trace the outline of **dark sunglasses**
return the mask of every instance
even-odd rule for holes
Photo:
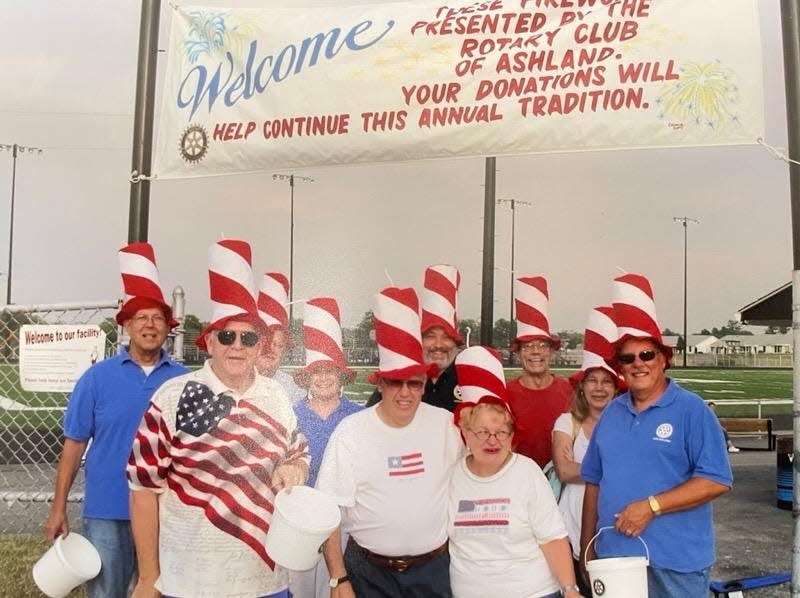
[[[392,390],[400,390],[405,384],[410,391],[419,392],[424,388],[425,382],[420,380],[402,380],[398,379],[384,378],[383,381],[386,386]]]
[[[643,362],[648,362],[653,360],[659,352],[654,350],[645,350],[638,353],[639,359]],[[631,353],[626,353],[624,354],[619,354],[617,357],[617,361],[621,364],[633,364],[637,356],[638,355]]]
[[[241,331],[239,335],[242,346],[247,347],[253,347],[259,342],[260,337],[256,332],[248,331]],[[233,345],[237,336],[237,331],[225,329],[217,332],[217,338],[220,343],[225,346]]]

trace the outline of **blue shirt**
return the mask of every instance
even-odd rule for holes
[[[343,395],[337,408],[329,415],[327,419],[323,419],[309,407],[308,397],[298,402],[293,406],[301,430],[307,438],[311,460],[307,485],[314,487],[323,456],[330,437],[337,425],[347,416],[360,411],[363,407],[350,401]]]
[[[170,360],[164,351],[151,373],[147,376],[141,367],[130,358],[126,348],[117,356],[100,362],[88,369],[78,380],[68,402],[64,419],[64,436],[80,442],[92,441],[85,461],[85,498],[83,515],[90,518],[124,520],[129,520],[129,494],[126,473],[126,468],[135,432],[154,392],[166,381],[188,371],[185,367]]]
[[[599,486],[598,509],[598,527],[614,526],[615,518],[628,504],[673,488],[697,476],[728,486],[732,486],[732,475],[722,430],[715,415],[698,396],[683,389],[670,379],[667,389],[657,402],[641,412],[636,411],[629,393],[625,393],[611,402],[606,408],[592,435],[581,469],[581,475],[585,481]],[[700,506],[655,517],[645,529],[641,537],[649,548],[651,565],[681,572],[696,571],[710,566],[715,561],[712,506],[708,502]],[[643,555],[644,550],[640,541],[609,530],[600,535],[596,544],[597,555],[602,557]]]

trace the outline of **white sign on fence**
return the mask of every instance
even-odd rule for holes
[[[191,177],[338,164],[398,161],[432,158],[655,147],[670,147],[756,143],[764,128],[760,33],[756,0],[490,0],[447,2],[421,0],[318,8],[242,9],[179,7],[174,9],[158,136],[155,175],[161,178]]]
[[[71,392],[77,380],[91,365],[104,358],[106,335],[97,325],[23,325],[19,333],[19,375],[22,388],[27,391],[36,392]]]

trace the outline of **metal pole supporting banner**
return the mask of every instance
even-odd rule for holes
[[[19,146],[15,143],[12,150],[12,179],[10,205],[9,240],[6,299],[6,305],[11,305],[12,295],[12,277],[13,255],[13,240],[14,220],[15,196],[16,166]]]
[[[288,314],[290,331],[293,324],[293,291],[294,279],[293,272],[294,250],[294,176],[293,174],[289,176],[290,194],[290,239],[289,274],[289,288],[288,292],[289,302],[289,310]]]
[[[496,157],[487,157],[485,162],[484,215],[483,244],[482,285],[481,314],[481,322],[480,341],[482,345],[491,346],[493,342],[493,332],[494,270],[495,230]]]
[[[688,305],[688,224],[687,219],[684,219],[683,225],[684,231],[684,286],[683,293],[683,337],[684,341],[683,356],[683,368],[687,368],[687,356],[689,344],[688,337],[688,325],[687,323]]]
[[[794,360],[793,377],[793,528],[792,594],[795,598],[800,597],[800,506],[800,414],[800,165],[789,161],[791,214],[793,249],[793,302],[792,317]],[[789,159],[794,160],[800,159],[800,0],[781,0],[782,25]]]
[[[139,175],[150,176],[151,170],[154,106],[156,79],[160,12],[160,0],[142,0],[140,25],[138,59],[131,172]],[[148,233],[150,181],[144,178],[138,178],[135,182],[131,181],[129,212],[128,243],[147,241]]]

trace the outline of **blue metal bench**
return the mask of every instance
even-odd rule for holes
[[[784,584],[791,581],[791,573],[776,574],[738,579],[725,581],[711,581],[709,588],[713,593],[715,598],[725,598],[738,591],[740,596],[742,592],[752,589]]]

